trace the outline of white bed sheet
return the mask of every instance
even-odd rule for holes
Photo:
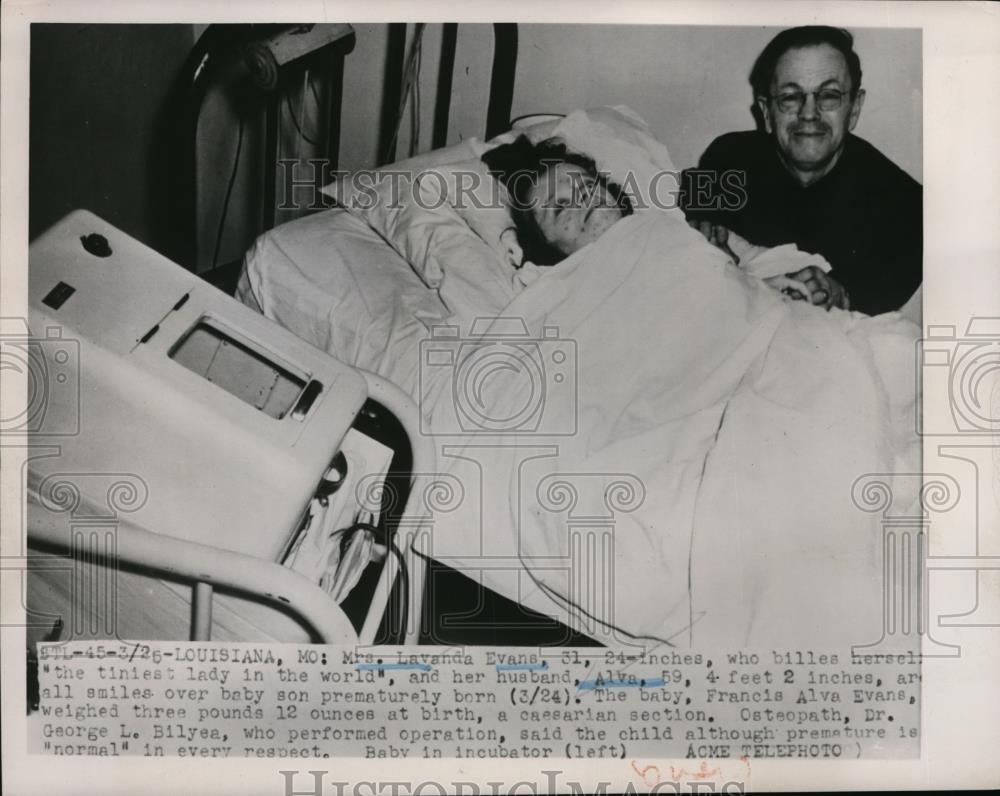
[[[855,641],[869,629],[843,618],[870,613],[881,586],[878,523],[851,505],[850,481],[864,473],[919,467],[914,439],[892,439],[897,431],[912,430],[912,374],[908,354],[917,331],[896,316],[870,320],[783,302],[767,288],[748,286],[735,292],[729,307],[717,295],[739,273],[695,233],[673,219],[656,220],[640,213],[521,293],[505,311],[526,321],[531,339],[542,339],[544,325],[559,326],[560,338],[572,337],[579,355],[579,433],[571,438],[521,434],[512,439],[455,433],[455,367],[422,368],[430,328],[453,319],[436,293],[360,220],[340,211],[322,213],[269,231],[248,255],[239,297],[272,318],[343,360],[384,375],[422,403],[429,429],[435,433],[444,487],[454,486],[460,505],[437,506],[428,552],[498,592],[584,632],[595,632],[594,617],[608,619],[631,635],[694,644],[729,639],[735,643],[777,643],[783,634],[803,638],[804,628],[819,631],[816,640]],[[636,519],[617,518],[613,604],[586,606],[583,613],[567,603],[575,588],[567,569],[566,533],[557,516],[517,504],[519,477],[540,485],[553,469],[581,475],[621,473],[638,479],[647,493]],[[720,336],[734,345],[746,335],[723,320],[767,332],[735,365],[725,346],[707,343]],[[727,367],[704,372],[699,362],[671,365],[670,355],[705,349]],[[509,445],[559,447],[558,455],[523,466]],[[508,402],[517,402],[516,388],[480,395],[484,410],[510,414]],[[817,349],[836,350],[841,374],[850,362],[850,380],[839,379],[809,353]],[[700,305],[714,295],[724,316],[713,322]],[[702,299],[694,303],[674,291],[688,281]],[[694,392],[678,393],[673,377],[696,385]],[[800,560],[775,577],[774,562]],[[653,342],[680,339],[689,341],[678,348]],[[605,492],[582,496],[584,502],[605,500]],[[747,289],[747,310],[734,296]]]

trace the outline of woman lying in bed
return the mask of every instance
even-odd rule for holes
[[[509,484],[492,477],[500,496],[487,510],[489,543],[517,558],[547,598],[625,633],[682,644],[863,644],[878,640],[882,593],[879,521],[854,499],[865,474],[918,471],[911,356],[917,330],[891,314],[873,318],[856,313],[815,311],[828,302],[803,285],[810,301],[784,301],[773,289],[773,274],[799,273],[811,257],[800,252],[756,255],[799,267],[770,271],[771,287],[742,253],[740,268],[689,226],[681,215],[634,208],[592,162],[550,141],[534,146],[522,141],[483,158],[506,187],[524,261],[543,265],[544,276],[519,293],[502,314],[522,320],[529,339],[547,341],[546,330],[556,329],[575,354],[570,390],[546,389],[541,421],[499,444],[484,447],[482,434],[468,434],[467,447],[456,446],[438,464],[464,483],[478,483],[464,462],[475,461],[482,472],[511,474]],[[528,402],[533,386],[512,370],[497,371],[474,392],[480,417],[509,418]],[[607,579],[594,586],[580,586],[550,562],[593,543],[607,558],[578,565]],[[433,404],[430,429],[453,428],[453,391],[442,390]],[[609,538],[594,540],[573,528],[573,517],[609,517]],[[636,484],[634,502],[610,510],[608,479]],[[575,486],[569,517],[547,488],[563,480]],[[522,462],[520,450],[540,450],[547,444],[553,453]],[[436,526],[435,549],[447,549],[446,523]],[[455,549],[476,519],[470,516],[456,531]],[[554,419],[574,418],[571,434]]]
[[[433,557],[457,568],[472,567],[488,588],[591,633],[590,619],[629,635],[703,646],[721,640],[732,648],[771,645],[866,644],[878,639],[882,614],[881,517],[855,498],[865,474],[919,472],[913,364],[918,329],[892,313],[873,318],[849,312],[818,312],[805,301],[786,301],[762,280],[797,273],[816,260],[788,246],[740,256],[740,266],[688,225],[680,211],[656,209],[642,193],[659,173],[676,173],[667,153],[638,118],[617,109],[573,113],[536,140],[559,136],[566,150],[553,144],[491,150],[483,160],[508,186],[514,213],[493,213],[481,233],[449,206],[404,208],[373,224],[388,207],[380,203],[365,217],[317,214],[269,232],[248,260],[247,279],[262,311],[351,364],[376,371],[412,394],[438,447],[438,472],[455,484],[459,505],[433,515]],[[511,223],[524,251],[509,266],[497,236]],[[408,277],[404,300],[379,300],[389,273]],[[329,232],[338,223],[355,243],[368,231],[378,250],[345,249],[345,237]],[[497,323],[479,336],[459,330],[458,316]],[[530,271],[541,278],[511,287],[510,276]],[[346,250],[338,279],[331,250]],[[593,163],[633,196],[634,206]],[[390,240],[401,257],[386,257],[384,242]],[[431,288],[429,264],[441,272]],[[523,329],[511,339],[511,318]],[[509,366],[530,357],[532,367]],[[633,486],[627,500],[618,484]]]
[[[522,261],[539,266],[552,266],[596,240],[617,221],[633,212],[632,204],[622,189],[598,170],[594,161],[585,155],[570,151],[559,139],[548,139],[533,145],[525,136],[486,152],[482,159],[506,188],[514,226],[509,234],[516,234],[516,242],[509,243],[510,249],[520,249]],[[791,298],[830,308],[849,309],[849,300],[842,286],[817,266],[810,265],[794,272],[764,279],[773,287]],[[725,243],[718,247],[739,261]]]

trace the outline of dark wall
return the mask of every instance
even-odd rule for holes
[[[168,250],[172,230],[169,205],[161,191],[170,143],[162,138],[169,96],[194,39],[192,25],[99,25],[35,23],[31,26],[29,228],[33,238],[72,209],[84,207],[157,250]]]

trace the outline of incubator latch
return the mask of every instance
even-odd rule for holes
[[[348,466],[347,459],[343,452],[338,451],[333,458],[316,491],[316,496],[323,505],[327,504],[329,496],[338,491],[345,481],[348,473]]]
[[[322,383],[316,380],[311,380],[304,389],[291,413],[292,420],[302,421],[312,407],[317,397],[322,393],[323,387]]]
[[[111,256],[112,250],[106,237],[98,233],[91,233],[81,237],[81,243],[84,249],[93,256],[104,258]]]

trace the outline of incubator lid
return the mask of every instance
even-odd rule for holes
[[[189,294],[196,277],[115,229],[86,210],[77,210],[32,243],[28,274],[31,333],[44,338],[49,320],[90,340],[100,339],[104,347],[120,355],[128,354],[143,338]]]

